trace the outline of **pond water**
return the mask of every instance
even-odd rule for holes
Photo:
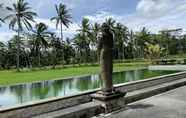
[[[102,85],[101,79],[100,79],[99,75],[92,75],[90,76],[82,77],[78,77],[70,79],[59,80],[43,81],[44,82],[31,83],[16,85],[1,87],[0,88],[0,108],[11,106],[28,102],[32,101],[36,101],[52,97],[57,97],[70,95],[93,89],[100,88]],[[118,84],[133,81],[144,79],[157,76],[175,73],[175,71],[160,71],[140,70],[132,70],[134,71],[130,71],[118,72],[113,74],[113,80],[114,84]]]

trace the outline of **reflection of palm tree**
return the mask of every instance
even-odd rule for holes
[[[53,86],[53,91],[54,89],[53,93],[54,91],[54,96],[59,96],[60,92],[63,91],[63,87],[65,84],[64,85],[65,80],[56,80],[58,81],[54,81]]]
[[[83,91],[88,90],[91,85],[90,78],[90,76],[86,76],[86,77],[77,78],[76,88],[80,91]]]
[[[11,93],[14,93],[17,98],[17,99],[19,103],[23,103],[26,99],[25,100],[26,94],[26,89],[27,91],[26,86],[27,85],[17,85],[15,86],[11,86],[10,89]]]
[[[44,82],[46,83],[33,83],[31,87],[32,91],[31,90],[31,95],[32,99],[37,99],[35,100],[39,99],[43,99],[48,97],[50,90],[50,85],[47,84],[49,83]]]
[[[0,94],[2,94],[6,91],[7,87],[0,87]]]
[[[92,85],[90,89],[92,89],[101,88],[102,86],[102,82],[99,76],[100,75],[91,75],[91,82],[90,80],[91,85]]]
[[[125,75],[126,81],[127,82],[135,81],[134,80],[134,71],[126,71]]]

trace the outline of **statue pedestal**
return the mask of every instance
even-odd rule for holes
[[[124,95],[125,97],[126,93],[123,93],[118,91],[111,93],[105,93],[101,91],[97,93],[90,96],[92,97],[94,102],[102,104],[101,105],[102,108],[103,106],[105,113],[109,113],[115,111],[120,110],[120,109],[125,107],[125,100]]]

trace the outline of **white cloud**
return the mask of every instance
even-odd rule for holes
[[[139,15],[146,18],[157,18],[169,15],[180,14],[178,13],[186,11],[186,0],[140,0],[137,5],[136,10],[138,14]]]
[[[116,20],[117,21],[122,23],[131,29],[135,31],[139,31],[140,30],[144,27],[147,27],[151,32],[156,33],[161,30],[167,29],[171,29],[180,28],[186,29],[186,17],[183,17],[183,13],[171,15],[166,15],[168,16],[164,17],[153,19],[152,18],[148,19],[146,17],[140,16],[136,13],[128,15],[118,15],[103,11],[93,15],[89,15],[85,16],[85,17],[89,18],[91,22],[97,22],[101,23],[105,21],[105,19],[106,19],[110,17]]]
[[[13,32],[0,32],[0,37],[1,35],[0,41],[5,42],[11,39],[14,34],[15,36],[15,33]]]

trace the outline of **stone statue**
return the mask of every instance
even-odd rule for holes
[[[101,71],[101,78],[103,81],[103,88],[102,92],[105,94],[109,94],[113,93],[113,84],[112,80],[113,64],[113,34],[110,30],[110,27],[105,23],[103,23],[101,31],[98,35],[98,49],[100,53],[100,57]]]
[[[126,92],[121,92],[117,90],[114,90],[112,78],[113,66],[113,34],[110,30],[110,27],[105,23],[103,23],[101,31],[98,35],[98,48],[100,55],[101,73],[101,78],[103,81],[103,90],[96,93],[91,95],[91,96],[93,99],[93,101],[99,103],[104,110],[105,113],[109,113],[115,111],[120,110],[120,109],[125,107],[125,100],[124,96],[126,95]]]

